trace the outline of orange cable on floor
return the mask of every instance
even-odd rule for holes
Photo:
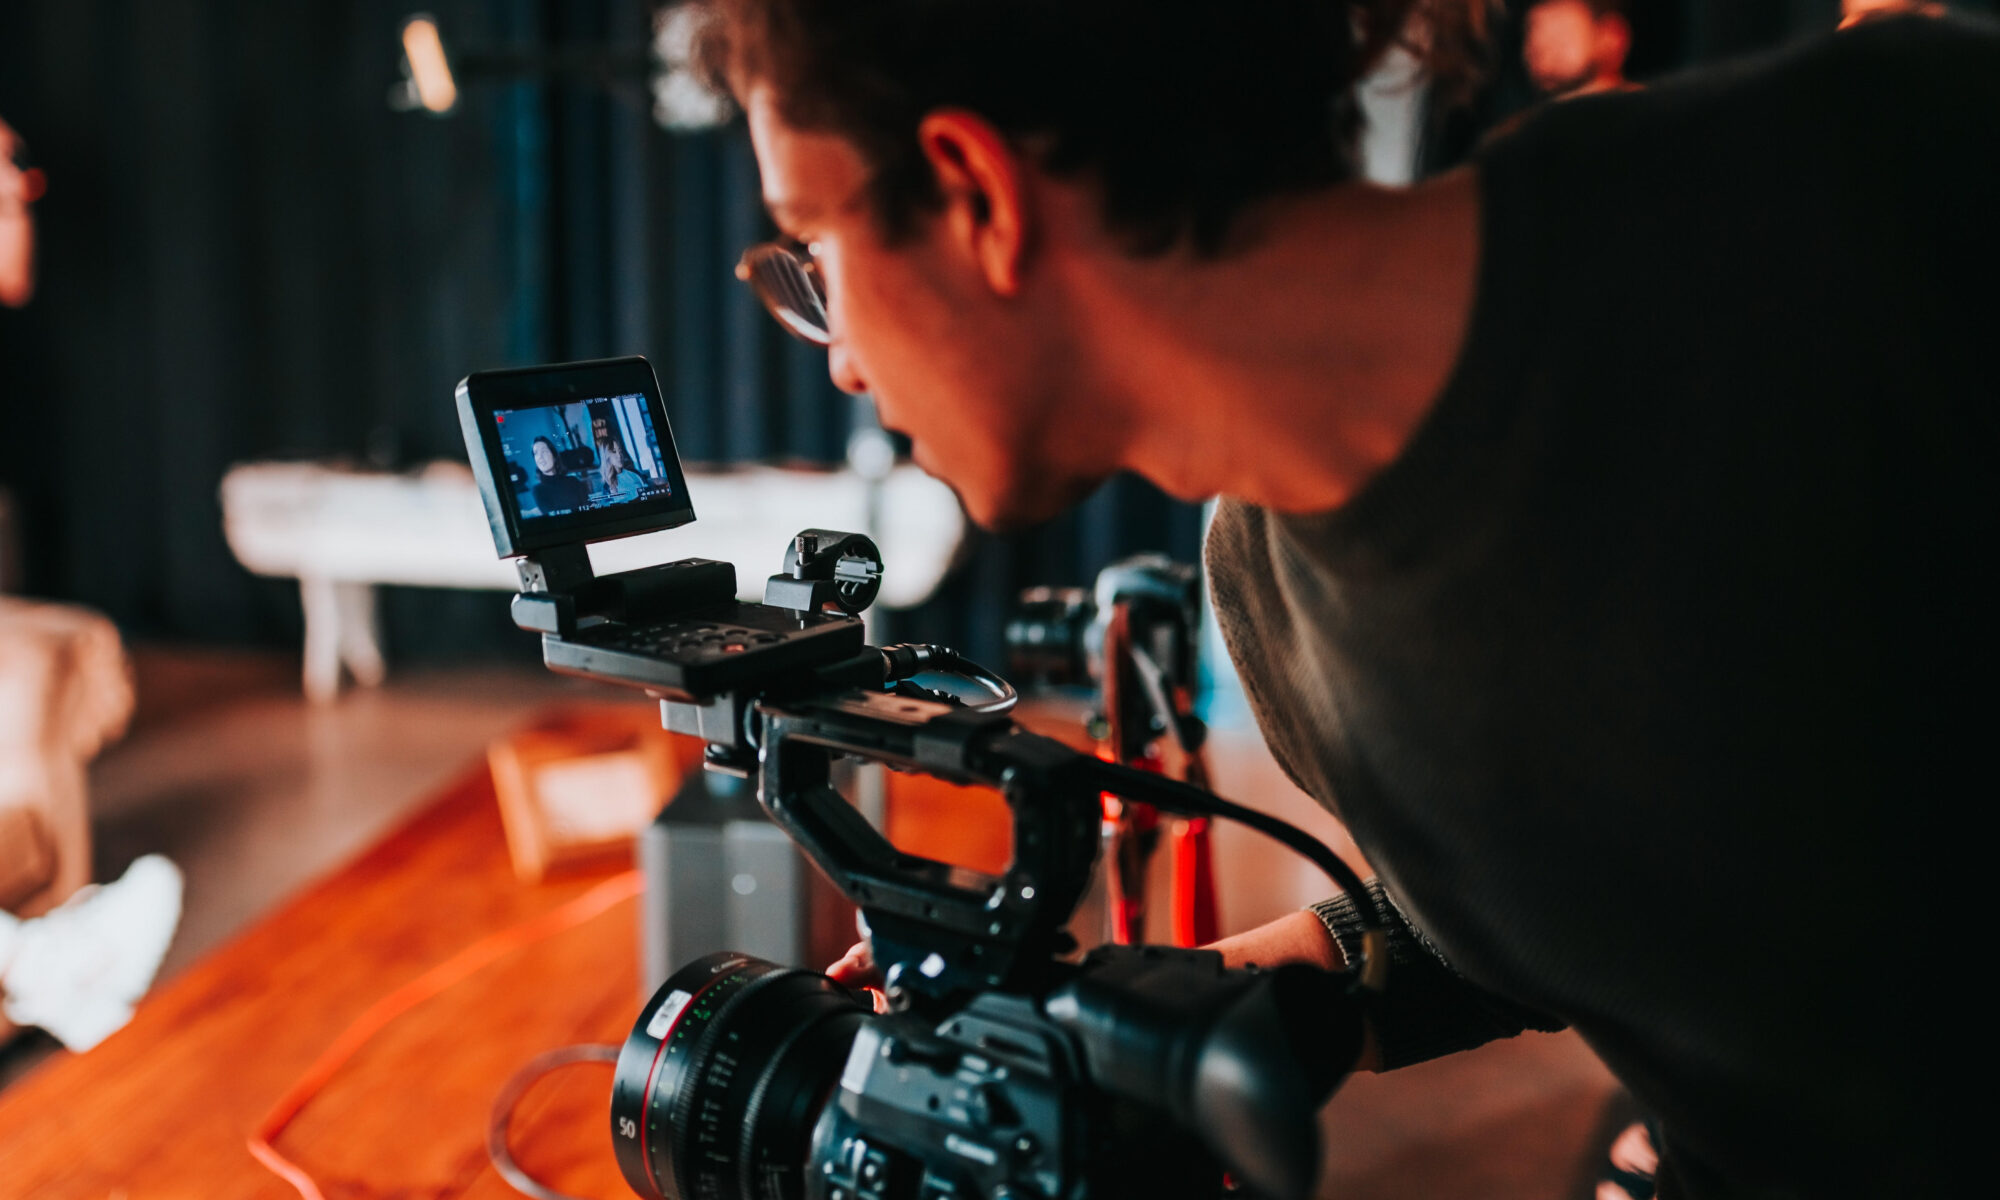
[[[394,1018],[470,976],[502,956],[591,919],[641,891],[644,883],[638,871],[629,871],[612,878],[539,917],[483,938],[372,1004],[322,1054],[262,1120],[246,1142],[251,1156],[294,1187],[305,1200],[325,1200],[311,1176],[274,1149],[275,1140],[344,1063]]]

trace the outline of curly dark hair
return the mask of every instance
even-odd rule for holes
[[[855,144],[872,168],[869,193],[884,235],[895,238],[941,200],[914,133],[924,115],[944,106],[977,111],[1056,175],[1092,176],[1101,189],[1107,227],[1125,234],[1134,253],[1159,253],[1186,242],[1208,256],[1220,251],[1236,217],[1256,200],[1333,185],[1354,176],[1359,113],[1353,84],[1376,55],[1402,35],[1412,11],[1423,5],[1434,76],[1449,56],[1471,57],[1480,44],[1486,0],[1240,0],[1200,3],[1190,0],[700,0],[706,12],[696,56],[713,81],[742,94],[754,80],[773,84],[784,120],[798,128],[836,132]]]

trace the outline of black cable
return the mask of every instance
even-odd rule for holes
[[[1018,701],[1018,692],[1005,678],[947,647],[929,644],[902,644],[883,647],[868,647],[854,657],[818,668],[814,677],[828,684],[877,687],[906,680],[918,674],[933,673],[967,679],[994,695],[991,702],[966,706],[977,712],[1002,713],[1010,711]],[[931,689],[924,689],[946,700],[963,704],[957,697]]]
[[[1205,790],[1159,774],[1098,760],[1090,769],[1104,782],[1103,791],[1154,805],[1159,810],[1183,816],[1210,816],[1228,819],[1261,832],[1309,859],[1349,895],[1364,921],[1361,961],[1353,965],[1363,986],[1378,992],[1386,976],[1387,962],[1385,924],[1380,911],[1358,873],[1329,848],[1304,831],[1276,817],[1231,802]]]
[[[1000,713],[1011,711],[1019,700],[1018,692],[1009,681],[990,670],[948,648],[933,646],[927,648],[936,652],[938,661],[922,670],[947,674],[970,680],[982,686],[994,695],[995,699],[988,703],[968,706],[979,712]]]
[[[599,1044],[579,1044],[548,1051],[529,1061],[507,1081],[496,1098],[489,1123],[487,1149],[489,1158],[498,1173],[515,1189],[537,1200],[578,1200],[537,1181],[514,1161],[508,1143],[508,1130],[516,1105],[534,1083],[553,1070],[580,1063],[597,1062],[616,1063],[619,1047]]]

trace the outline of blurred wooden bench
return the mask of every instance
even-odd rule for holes
[[[514,591],[519,586],[515,565],[497,558],[472,474],[462,463],[441,461],[410,473],[363,471],[322,463],[247,462],[228,471],[220,485],[225,537],[240,563],[255,574],[298,579],[305,620],[303,680],[309,698],[328,701],[339,694],[343,668],[364,687],[380,683],[385,670],[376,617],[375,586],[387,585]],[[891,609],[918,605],[934,591],[952,565],[967,528],[951,490],[913,466],[896,467],[877,485],[855,472],[751,465],[735,469],[687,471],[688,489],[699,518],[683,528],[598,544],[592,548],[593,563],[604,574],[692,556],[736,563],[740,594],[760,599],[765,577],[779,570],[789,539],[803,527],[871,532],[888,562],[879,603]]]

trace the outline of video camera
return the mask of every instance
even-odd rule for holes
[[[1087,727],[1113,762],[1162,771],[1200,787],[1208,786],[1202,749],[1207,729],[1193,711],[1201,592],[1197,569],[1158,554],[1140,554],[1112,563],[1099,572],[1092,589],[1039,587],[1025,591],[1005,628],[1010,671],[1020,678],[1056,685],[1094,684],[1095,696]],[[1201,819],[1177,821],[1164,830],[1154,807],[1106,796],[1103,853],[1110,937],[1121,945],[1148,941],[1149,870],[1164,831],[1172,843],[1171,914],[1174,943],[1188,947],[1214,940],[1218,931],[1208,822]],[[1161,739],[1168,739],[1177,752],[1178,765],[1170,767]]]
[[[1184,815],[1231,817],[1294,846],[1365,904],[1361,883],[1333,853],[1292,827],[1174,780],[1099,760],[1013,723],[1011,686],[944,647],[866,647],[858,615],[878,591],[883,565],[874,543],[861,535],[808,529],[793,540],[760,605],[737,601],[731,565],[692,559],[596,578],[586,544],[694,520],[656,379],[637,357],[472,374],[456,390],[462,427],[500,556],[521,559],[514,620],[541,635],[551,669],[638,687],[659,699],[665,727],[702,738],[708,767],[752,779],[760,806],[860,910],[890,1010],[818,973],[729,953],[710,954],[676,970],[643,1009],[618,1061],[610,1107],[613,1144],[624,1176],[640,1196],[701,1200],[923,1200],[1221,1194],[1226,1177],[1253,1195],[1302,1200],[1318,1170],[1317,1110],[1359,1055],[1363,1005],[1387,962],[1377,934],[1355,970],[1223,968],[1219,953],[1145,946],[1103,946],[1081,955],[1065,927],[1093,872],[1104,792]],[[997,878],[899,852],[833,787],[832,764],[842,756],[1000,790],[1013,814],[1013,861]],[[954,675],[993,697],[976,705],[921,680]]]

